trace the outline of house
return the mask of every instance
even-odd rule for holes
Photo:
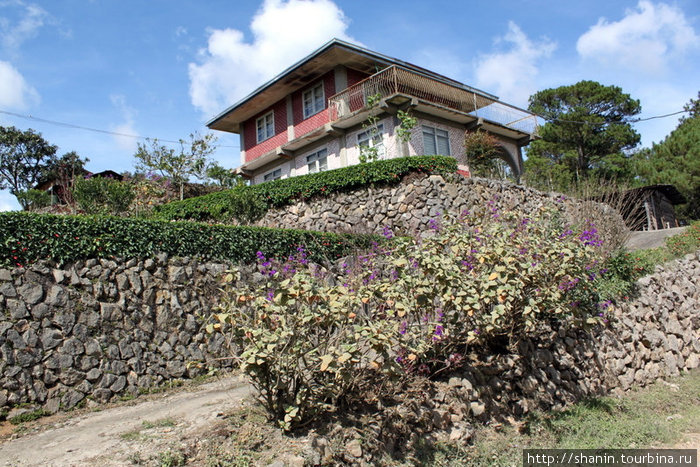
[[[35,189],[48,192],[50,196],[50,205],[63,204],[69,204],[72,197],[70,194],[72,187],[72,176],[67,175],[63,176],[58,175],[45,179],[36,185]],[[111,170],[106,170],[101,172],[95,173],[90,172],[84,169],[80,169],[79,173],[74,174],[77,176],[82,176],[85,178],[102,177],[122,181],[124,176]]]
[[[498,137],[502,150],[502,157],[517,177],[522,171],[522,147],[528,144],[537,131],[536,115],[499,101],[497,97],[426,69],[340,40],[333,39],[206,123],[210,129],[240,134],[241,166],[236,170],[254,184],[277,179],[348,166],[359,163],[363,148],[372,148],[379,158],[393,158],[413,155],[438,154],[454,156],[463,164],[463,144],[465,132],[481,129]],[[396,135],[401,120],[397,117],[399,110],[408,111],[417,121],[406,143]],[[376,120],[369,129],[367,122],[370,115]]]
[[[625,191],[622,193],[621,212],[627,226],[633,231],[652,230],[658,230],[680,226],[676,216],[674,206],[686,203],[686,198],[672,185],[651,185]]]

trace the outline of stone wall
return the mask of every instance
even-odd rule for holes
[[[62,269],[40,262],[27,269],[0,269],[0,408],[25,403],[36,403],[53,412],[61,408],[71,408],[87,398],[101,402],[126,394],[134,394],[174,378],[191,378],[207,371],[207,367],[190,364],[225,355],[224,340],[221,335],[210,336],[203,332],[203,318],[217,300],[219,280],[227,265],[172,258],[162,255],[153,259],[127,261],[119,263],[109,260],[87,260]]]
[[[294,228],[335,232],[380,233],[386,225],[399,235],[410,235],[426,230],[430,220],[440,213],[458,215],[465,210],[469,210],[491,203],[490,208],[514,211],[529,214],[539,212],[542,207],[551,207],[565,214],[569,221],[580,221],[587,218],[606,219],[605,223],[598,226],[605,240],[623,237],[622,233],[627,231],[621,216],[610,207],[596,203],[582,203],[555,193],[545,193],[508,182],[481,178],[466,178],[458,174],[443,175],[410,174],[396,185],[360,188],[349,192],[335,193],[327,197],[320,197],[268,211],[256,225],[271,227]]]
[[[162,256],[153,259],[125,261],[89,260],[61,269],[40,262],[27,269],[0,269],[0,408],[30,402],[51,411],[73,407],[86,399],[102,403],[125,394],[134,394],[175,378],[190,378],[204,373],[215,358],[228,355],[223,336],[204,333],[205,317],[219,298],[219,280],[228,265]],[[463,415],[521,414],[535,408],[559,408],[580,398],[638,386],[700,366],[700,251],[659,269],[656,273],[639,281],[640,297],[614,310],[615,318],[605,327],[588,332],[562,328],[545,330],[536,338],[522,342],[517,354],[477,353],[466,371],[451,378],[443,394],[437,394],[438,402],[427,402],[432,411],[438,405],[447,418],[458,423]],[[256,275],[251,267],[245,275],[253,280]],[[207,361],[205,365],[190,364]]]
[[[421,426],[424,432],[443,432],[453,439],[468,437],[473,431],[471,418],[499,419],[522,415],[533,410],[558,410],[583,398],[624,391],[636,386],[644,386],[665,377],[675,376],[700,366],[700,251],[656,269],[655,273],[638,281],[639,294],[635,299],[615,308],[608,325],[587,331],[561,327],[544,329],[534,338],[521,342],[516,353],[496,353],[483,349],[472,354],[466,369],[443,382],[434,384],[421,403],[397,408],[396,418],[411,426]],[[392,427],[385,426],[382,430],[391,432]]]

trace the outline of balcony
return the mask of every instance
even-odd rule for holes
[[[368,112],[374,111],[368,104],[368,97],[377,98],[381,104],[376,111],[393,107],[400,108],[409,104],[418,111],[465,124],[479,124],[489,131],[515,139],[530,138],[537,136],[538,126],[537,117],[532,113],[504,103],[480,93],[466,86],[460,86],[453,82],[442,81],[396,66],[391,66],[329,98],[330,122],[334,128],[347,128],[364,120]]]

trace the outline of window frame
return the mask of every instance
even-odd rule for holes
[[[326,108],[324,83],[320,82],[304,91],[302,94],[302,106],[303,118],[306,119],[322,111]],[[307,111],[306,100],[307,102],[307,96],[310,96],[311,110]],[[320,96],[316,95],[316,90],[320,90]],[[320,108],[316,107],[319,103]],[[320,97],[320,104],[318,99]]]
[[[317,173],[329,170],[328,169],[328,152],[327,148],[322,148],[310,154],[305,157],[305,162],[309,173]],[[324,162],[325,167],[321,168],[321,161],[325,161]],[[319,153],[324,153],[324,157],[319,157]],[[315,167],[312,169],[311,164]]]
[[[275,135],[274,111],[270,111],[260,117],[256,119],[256,141],[258,144],[271,138]],[[261,132],[264,132],[263,138],[261,138]],[[269,118],[269,124],[268,121],[268,116]]]
[[[426,139],[426,133],[431,137],[435,148],[435,155],[451,156],[451,148],[449,134],[448,130],[443,129],[433,126],[422,124],[423,145],[424,153],[427,155],[434,155],[432,154],[428,154],[425,143]],[[444,137],[446,142],[447,148],[447,154],[440,154],[439,151],[438,137],[442,138]],[[438,135],[438,132],[444,133],[444,135]]]
[[[281,168],[276,168],[263,175],[263,182],[273,181],[276,180],[281,179],[282,173],[282,172]],[[274,173],[279,172],[278,175]]]
[[[384,126],[383,123],[376,126],[377,133],[373,137],[369,136],[373,129],[368,129],[357,134],[357,145],[360,152],[364,142],[366,142],[368,148],[373,148],[379,145],[380,147],[377,152],[378,159],[384,159],[386,156],[386,147],[384,143]],[[378,138],[378,142],[374,140]]]

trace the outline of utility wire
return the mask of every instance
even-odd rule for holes
[[[69,123],[46,119],[29,115],[25,115],[3,110],[0,110],[0,113],[17,117],[54,125],[70,128],[78,129],[116,136],[128,137],[136,139],[151,140],[157,139],[158,142],[163,142],[177,144],[181,142],[167,139],[153,138],[105,130],[82,126]],[[219,145],[216,147],[225,148],[239,148],[239,146],[223,145]]]
[[[69,123],[46,119],[3,110],[0,110],[0,113],[16,117],[64,127],[78,129],[116,136],[128,137],[137,139],[148,140],[152,140],[156,139],[160,142],[164,142],[176,144],[180,144],[180,141],[140,136],[82,126]],[[555,118],[546,118],[540,115],[535,114],[533,115],[549,122],[554,122],[571,123],[591,125],[621,124],[642,122],[656,119],[665,118],[680,114],[690,112],[687,110],[682,110],[676,112],[643,118],[631,119],[626,121],[616,122],[590,122],[570,120]],[[238,149],[240,146],[220,145],[221,148],[233,148]]]

